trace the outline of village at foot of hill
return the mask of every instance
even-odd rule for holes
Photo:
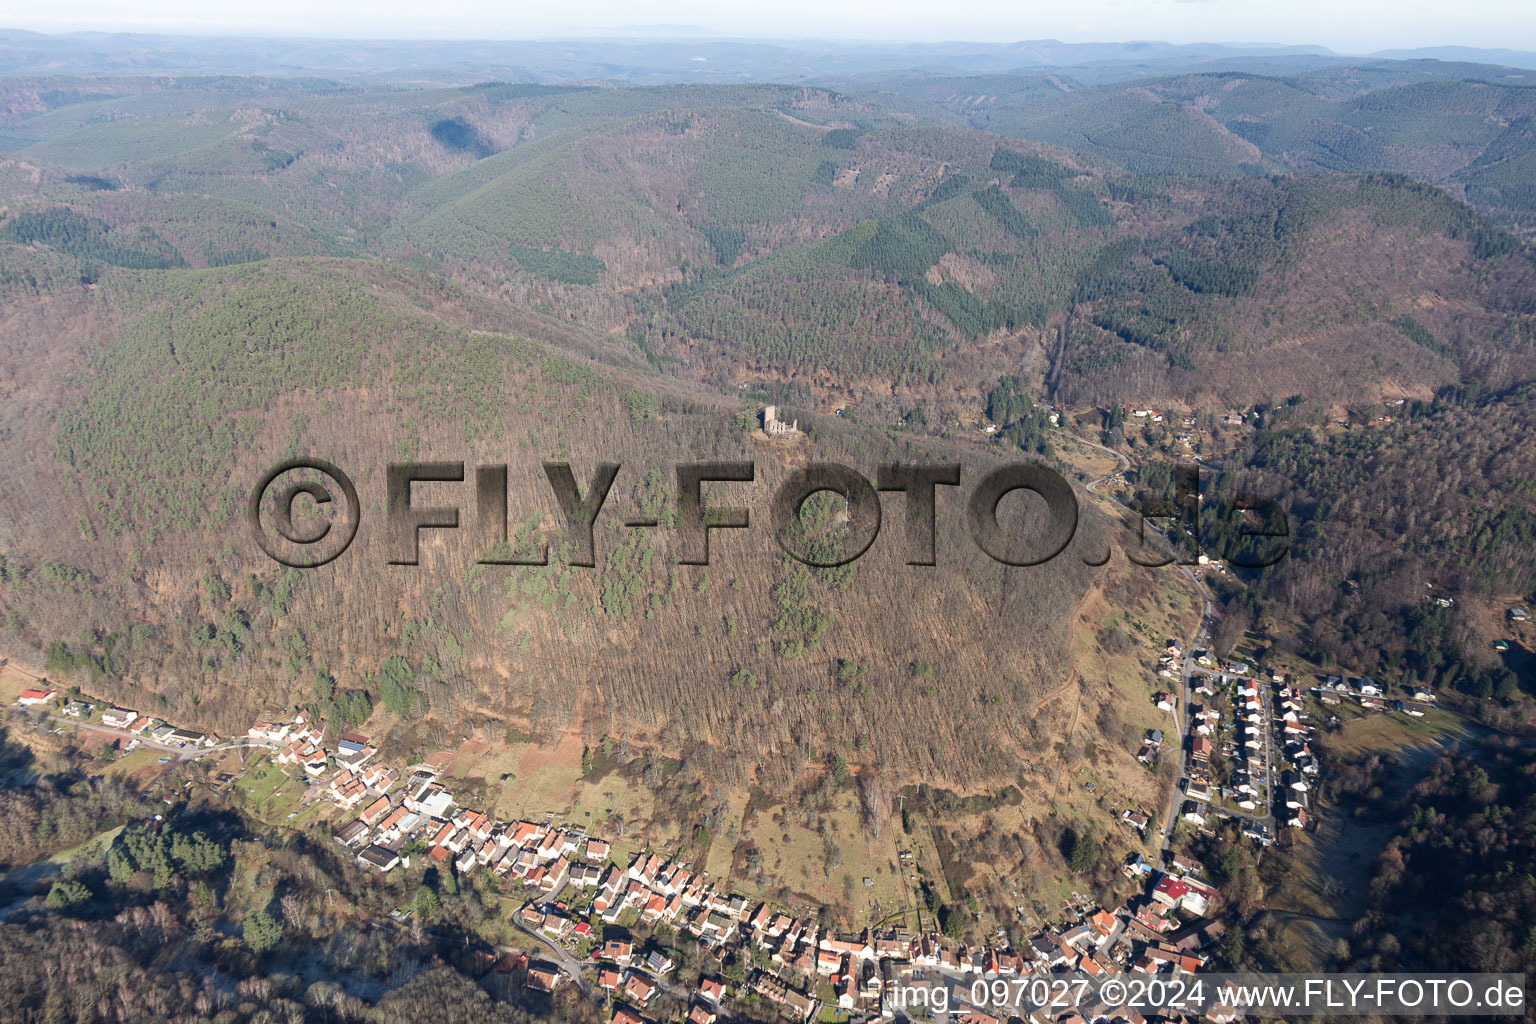
[[[64,696],[38,679],[15,703],[64,727],[88,729],[166,753],[164,760],[194,758],[239,746],[264,749],[263,758],[304,779],[306,803],[328,803],[356,815],[333,834],[363,868],[388,873],[422,862],[465,878],[484,871],[519,905],[511,919],[530,939],[527,950],[504,950],[502,967],[520,972],[527,987],[550,992],[568,985],[605,1006],[616,1024],[644,1024],[659,992],[686,1006],[692,1024],[750,1015],[755,1004],[806,1023],[828,1014],[855,1021],[911,1017],[915,1000],[951,1006],[971,1024],[996,1021],[984,1007],[966,1005],[977,980],[1129,973],[1186,979],[1204,971],[1222,941],[1221,896],[1201,863],[1166,846],[1158,867],[1134,854],[1123,870],[1141,886],[1138,895],[1116,906],[1099,906],[1081,896],[1065,905],[1060,919],[1022,943],[968,946],[916,921],[918,928],[877,926],[856,935],[836,932],[803,912],[742,896],[727,878],[709,878],[691,865],[646,850],[618,859],[611,842],[553,818],[504,822],[456,802],[441,755],[416,765],[388,766],[366,736],[344,732],[326,747],[326,728],[301,713],[288,721],[255,721],[245,736],[227,739],[187,731],[135,711]],[[1287,823],[1304,828],[1306,795],[1318,771],[1309,744],[1313,722],[1348,695],[1365,710],[1405,712],[1434,703],[1427,691],[1387,704],[1371,680],[1326,679],[1306,693],[1279,674],[1216,661],[1199,649],[1186,660],[1176,647],[1164,653],[1163,671],[1182,682],[1181,694],[1166,692],[1160,706],[1176,717],[1183,791],[1171,820],[1177,828],[1206,831],[1226,816],[1243,817],[1249,838],[1269,843],[1270,810]],[[677,942],[697,942],[715,967],[685,981],[674,977]],[[1143,758],[1163,757],[1164,736],[1149,734]],[[1075,1006],[1086,1021],[1099,1018],[1104,1007]],[[1142,816],[1126,825],[1144,834],[1150,823]],[[1137,1024],[1142,1015],[1124,1009],[1115,1015]],[[413,911],[403,906],[395,922],[404,926]],[[1271,749],[1285,765],[1271,768]]]

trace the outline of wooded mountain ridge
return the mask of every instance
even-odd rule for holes
[[[1429,164],[1371,156],[1449,147],[1449,176],[1500,147],[1525,160],[1524,137],[1465,125],[1469,102],[1488,120],[1529,118],[1521,89],[1408,68],[1283,81],[1222,73],[1071,92],[1074,124],[1101,108],[1135,120],[1148,104],[1179,122],[1273,124],[1272,149],[1224,127],[1229,164],[1157,166],[1148,139],[1169,137],[1151,120],[1116,149],[986,132],[944,97],[778,85],[623,88],[505,83],[411,90],[284,78],[0,79],[7,136],[28,142],[0,165],[6,471],[3,582],[7,638],[111,696],[156,704],[228,733],[264,707],[312,700],[363,710],[394,694],[405,741],[429,747],[465,716],[489,716],[538,731],[637,732],[666,746],[737,744],[731,775],[792,770],[838,746],[902,770],[969,782],[996,772],[999,751],[1036,741],[1029,709],[1071,675],[1067,625],[1092,576],[1079,557],[1020,572],[988,564],[957,531],[930,588],[905,584],[908,567],[874,555],[846,575],[806,570],[760,545],[721,541],[740,561],[706,574],[668,564],[666,544],[605,523],[600,567],[482,572],[461,544],[433,542],[421,572],[387,571],[366,537],[345,561],[298,578],[258,559],[237,537],[243,489],[281,455],[313,451],[379,475],[391,459],[474,458],[517,465],[512,508],[544,510],[518,537],[556,526],[537,463],[550,456],[648,467],[755,455],[754,411],[777,400],[814,432],[806,447],[767,448],[760,493],[813,454],[863,468],[901,457],[985,464],[1009,453],[976,445],[976,425],[1004,380],[1062,408],[1153,405],[1208,412],[1297,399],[1310,416],[1407,397],[1426,402],[1469,379],[1501,392],[1530,382],[1536,272],[1512,206],[1469,188],[1470,205],[1423,181]],[[1391,111],[1398,141],[1338,172],[1301,159],[1290,95],[1304,93],[1372,135]],[[670,507],[669,479],[650,473],[622,481],[630,507]],[[1039,455],[1045,436],[1028,409],[1009,442]],[[660,634],[677,658],[663,673],[649,653]],[[360,479],[368,512],[382,499],[378,475]],[[890,712],[927,701],[934,712],[914,721]],[[1042,88],[1019,77],[1010,96]]]

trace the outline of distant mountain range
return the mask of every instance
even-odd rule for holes
[[[385,81],[463,83],[491,76],[506,80],[546,83],[609,81],[633,84],[779,82],[801,82],[909,70],[944,75],[1071,69],[1075,78],[1094,83],[1185,70],[1227,68],[1240,61],[1244,70],[1299,71],[1359,61],[1319,46],[1262,44],[1173,43],[1150,41],[1067,43],[1061,41],[905,43],[810,40],[784,41],[701,37],[696,29],[665,25],[666,38],[645,27],[626,28],[624,37],[556,40],[452,41],[241,38],[86,32],[55,35],[0,29],[0,74],[198,73],[335,76]],[[1406,60],[1439,59],[1536,69],[1536,53],[1437,46],[1375,54],[1378,59]]]
[[[1413,49],[1383,50],[1371,55],[1384,59],[1403,60],[1426,59],[1494,64],[1520,68],[1536,68],[1536,53],[1507,49],[1488,49],[1459,46],[1439,46]]]

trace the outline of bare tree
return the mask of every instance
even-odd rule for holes
[[[878,840],[883,836],[890,817],[891,780],[882,769],[870,769],[860,774],[857,781],[863,827],[872,839]]]

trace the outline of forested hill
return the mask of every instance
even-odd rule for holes
[[[1054,78],[995,76],[956,79],[901,75],[877,81],[879,86],[922,101],[964,123],[1002,134],[1049,142],[1110,160],[1139,173],[1241,176],[1274,171],[1310,173],[1375,171],[1396,172],[1442,186],[1528,238],[1536,228],[1536,161],[1531,144],[1536,95],[1526,73],[1506,68],[1424,61],[1390,61],[1280,73],[1234,70],[1173,76],[1075,89]]]
[[[6,492],[0,575],[7,645],[98,695],[233,735],[272,707],[311,703],[354,725],[383,707],[400,750],[433,750],[450,729],[515,727],[541,737],[619,735],[674,751],[720,747],[715,770],[725,779],[789,777],[804,760],[835,752],[935,778],[991,778],[1029,732],[1028,707],[1069,673],[1066,625],[1091,573],[1076,550],[1036,570],[1003,570],[961,531],[958,499],[942,503],[937,567],[907,567],[900,522],[888,524],[882,544],[850,568],[814,571],[782,555],[769,527],[768,500],[790,470],[811,457],[854,464],[872,478],[881,462],[962,459],[972,480],[996,457],[824,421],[799,445],[770,443],[756,430],[753,407],[633,371],[616,370],[527,336],[559,331],[531,315],[509,334],[510,312],[431,277],[373,261],[275,257],[224,269],[107,267],[91,290],[38,284],[30,314],[7,316],[3,342],[12,390],[2,410],[7,478],[34,482]],[[467,485],[430,491],[461,506],[465,531],[424,535],[420,567],[390,566],[383,515],[386,463],[427,458],[510,464],[510,546],[524,558],[546,542],[554,552],[547,567],[480,566]],[[333,459],[358,481],[364,520],[355,546],[322,570],[282,570],[251,545],[240,510],[266,467],[303,451]],[[715,535],[710,567],[678,565],[676,465],[713,459],[755,463],[753,484],[709,485],[711,504],[748,506],[755,529]],[[593,567],[575,566],[541,462],[569,458],[582,488],[600,460],[622,464],[598,524]],[[841,534],[831,508],[808,521]],[[661,520],[657,532],[623,526],[637,516]],[[1094,517],[1086,514],[1081,543],[1094,543]],[[895,706],[925,709],[921,717],[883,713]]]
[[[839,65],[821,50],[687,41],[516,49],[464,44],[461,64],[409,65],[438,44],[228,43],[199,54],[146,38],[64,45],[0,32],[0,667],[8,701],[42,677],[81,707],[19,709],[0,734],[4,942],[18,950],[0,997],[40,1019],[76,1011],[125,1019],[501,1020],[595,1020],[585,980],[510,1004],[512,949],[542,950],[492,872],[400,836],[401,866],[379,875],[331,837],[370,804],[331,808],[371,782],[296,770],[251,745],[173,751],[91,728],[108,703],[225,739],[296,716],[368,737],[377,768],[431,766],[459,809],[498,822],[559,820],[614,844],[589,865],[653,849],[716,886],[825,928],[937,928],[973,950],[1104,909],[1124,919],[1149,880],[1121,869],[1170,851],[1199,858],[1226,898],[1169,938],[1198,942],[1227,926],[1209,967],[1282,950],[1268,919],[1304,888],[1339,969],[1530,968],[1532,772],[1527,741],[1536,715],[1536,575],[1536,95],[1520,70],[1428,60],[1346,59],[1318,51],[1047,44],[861,50]],[[302,455],[335,463],[355,483],[360,524],[351,547],[318,568],[288,568],[264,554],[247,521],[251,492],[273,465]],[[1043,565],[1004,566],[973,540],[972,488],[995,466],[1038,461],[1072,480],[1079,518],[1073,541]],[[826,564],[869,523],[859,504],[821,492],[776,536],[775,490],[820,461],[890,481],[889,465],[961,466],[961,486],[938,486],[933,565],[924,564],[906,495],[880,492],[880,533],[851,565]],[[1177,748],[1200,721],[1154,693],[1184,692],[1169,640],[1278,673],[1258,735],[1217,728],[1204,766]],[[678,921],[591,933],[676,962],[651,1017],[697,1016],[693,979],[719,970],[733,982],[723,1016],[773,1016],[745,946],[717,961]],[[1201,565],[1133,565],[1127,505],[1169,513],[1198,461]],[[390,536],[391,464],[462,463],[408,491],[414,508],[457,508],[459,526]],[[679,464],[750,463],[702,490],[710,564],[686,550]],[[1373,677],[1401,707],[1310,702],[1329,674]],[[1375,818],[1378,858],[1360,923],[1340,921],[1339,884],[1365,890],[1364,860],[1338,873]],[[589,508],[617,463],[588,544],[555,493],[564,462]],[[298,500],[294,532],[338,534],[347,502]],[[996,503],[1007,533],[1038,534],[1043,503],[1018,493]],[[1210,830],[1185,814],[1178,779],[1211,777]],[[1246,792],[1230,740],[1276,755]],[[1211,685],[1195,702],[1230,723],[1240,690]],[[1408,788],[1429,740],[1460,748]],[[1216,819],[1241,806],[1276,823],[1273,847],[1256,824]],[[1288,557],[1255,569],[1233,557],[1283,546]],[[1283,541],[1239,536],[1257,523],[1289,528]]]
[[[999,459],[1051,452],[1045,401],[1070,414],[1146,404],[1206,415],[1266,402],[1319,418],[1402,398],[1429,403],[1469,379],[1502,393],[1531,381],[1533,265],[1511,222],[1408,175],[1262,159],[1241,174],[1211,173],[984,130],[931,98],[794,85],[611,87],[497,83],[417,90],[287,78],[57,78],[0,80],[8,158],[0,163],[0,416],[6,475],[0,531],[4,640],[107,697],[149,705],[227,734],[265,708],[313,701],[348,722],[387,704],[404,745],[425,750],[462,722],[492,720],[541,733],[622,731],[668,750],[725,748],[722,776],[792,770],[836,747],[946,780],[994,776],[1030,737],[1030,709],[1072,675],[1069,622],[1092,579],[1080,557],[1006,573],[951,530],[930,587],[917,588],[886,543],[849,573],[811,572],[779,558],[767,532],[718,542],[731,561],[706,571],[671,564],[668,537],[615,525],[638,510],[673,507],[673,463],[700,458],[758,460],[755,516],[783,475],[814,456],[873,470],[891,459],[964,461],[968,479]],[[430,570],[385,570],[380,531],[316,574],[281,574],[243,543],[238,514],[246,490],[270,462],[305,451],[356,470],[366,514],[378,520],[387,461],[458,458],[511,463],[518,544],[558,527],[540,461],[623,462],[594,568],[483,569],[458,540],[428,543]],[[766,448],[751,418],[775,400],[815,435]],[[1464,121],[1466,80],[1451,103],[1402,108],[1426,138]],[[1346,89],[1356,105],[1437,83],[1414,80]],[[1519,119],[1517,92],[1500,84],[1487,116]],[[662,671],[648,652],[661,634],[675,657]],[[1239,79],[1186,80],[1241,96]],[[1002,437],[983,448],[981,420],[992,415]]]
[[[1429,394],[1466,373],[1520,379],[1522,361],[1498,353],[1524,344],[1518,305],[1529,284],[1518,238],[1444,192],[1389,173],[1211,178],[1218,166],[1158,168],[1109,152],[1109,160],[962,126],[939,108],[913,110],[903,97],[782,86],[609,88],[497,85],[406,92],[234,80],[128,92],[109,81],[41,113],[22,113],[60,90],[12,82],[13,134],[36,138],[8,169],[20,207],[0,239],[105,265],[217,266],[288,253],[392,258],[444,276],[478,293],[569,321],[662,373],[729,389],[742,386],[874,422],[897,422],[921,404],[930,423],[952,423],[1000,378],[1026,366],[1043,371],[1051,398],[1069,403],[1154,402],[1218,409],[1304,394],[1323,407]],[[1430,135],[1466,117],[1451,103],[1411,117]],[[1356,97],[1365,100],[1431,84],[1384,86]]]
[[[1507,658],[1491,648],[1489,636],[1505,620],[1505,596],[1536,590],[1536,512],[1529,469],[1536,394],[1529,384],[1496,393],[1474,385],[1447,389],[1430,401],[1405,401],[1389,420],[1371,429],[1320,430],[1285,407],[1269,415],[1270,426],[1226,462],[1211,497],[1242,493],[1270,495],[1286,508],[1295,527],[1286,561],[1264,572],[1229,610],[1236,621],[1296,622],[1277,643],[1323,666],[1353,669],[1386,681],[1429,686],[1473,699],[1462,705],[1499,727],[1524,729],[1534,680],[1524,650]],[[1213,554],[1227,551],[1220,528],[1209,538]],[[1451,594],[1454,606],[1442,606],[1428,598]]]

